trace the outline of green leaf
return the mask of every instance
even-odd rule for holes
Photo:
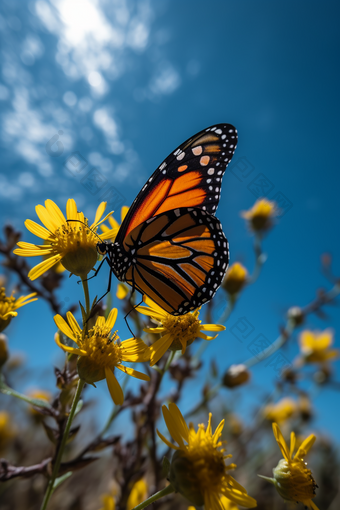
[[[53,486],[53,491],[57,489],[62,483],[70,477],[73,473],[74,472],[70,471],[61,476],[56,479]]]

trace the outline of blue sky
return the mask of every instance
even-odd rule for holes
[[[0,31],[1,43],[0,107],[1,111],[0,140],[2,156],[0,175],[1,217],[23,231],[25,218],[36,219],[34,206],[50,197],[63,209],[69,196],[75,199],[90,221],[106,192],[113,196],[113,209],[130,204],[150,174],[174,148],[194,133],[214,123],[227,122],[234,124],[239,131],[239,143],[230,171],[225,174],[218,214],[230,243],[231,261],[241,260],[251,271],[254,263],[250,236],[239,213],[253,205],[259,181],[270,198],[279,197],[286,211],[263,244],[268,257],[259,281],[245,291],[224,333],[204,352],[207,362],[216,356],[221,370],[232,363],[241,362],[249,356],[249,346],[236,341],[229,330],[240,317],[246,317],[256,332],[274,341],[288,306],[307,304],[315,295],[316,289],[328,285],[320,270],[320,255],[326,251],[333,255],[335,274],[339,274],[338,140],[339,136],[339,2],[294,1],[200,1],[173,2],[160,0],[140,1],[41,0],[28,2],[8,0],[1,3]],[[13,348],[27,352],[29,366],[41,367],[61,359],[52,337],[55,330],[51,313],[45,304],[37,302],[24,309],[8,331]],[[338,412],[330,403],[339,395],[329,390],[318,397],[316,427],[338,433],[333,415]],[[247,393],[255,403],[260,402],[274,378],[273,370],[262,362],[254,371],[253,386]],[[335,343],[339,346],[339,309],[331,307],[326,322],[314,317],[307,318],[307,328],[335,328]],[[77,301],[82,296],[73,276],[58,294],[65,303]],[[91,285],[92,296],[105,292],[108,273],[105,269]],[[86,176],[89,170],[100,176],[102,188],[95,192],[89,188]],[[283,354],[291,361],[298,351],[295,336]],[[118,322],[122,339],[129,334],[122,319]],[[23,240],[34,242],[35,237],[25,231]],[[78,173],[74,171],[75,158],[81,162]],[[45,384],[53,386],[52,372]],[[54,137],[60,146],[47,144]]]

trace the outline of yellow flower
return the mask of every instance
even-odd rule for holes
[[[114,242],[117,234],[120,227],[120,224],[116,221],[112,215],[111,214],[108,218],[109,223],[111,228],[108,227],[104,224],[101,225],[101,229],[104,234],[110,234],[110,237],[105,237],[105,239],[109,239],[112,242]],[[122,223],[130,207],[124,206],[121,209],[121,223]]]
[[[220,439],[224,425],[224,420],[221,421],[214,433],[212,433],[211,422],[212,416],[210,412],[207,428],[201,423],[196,433],[191,422],[188,427],[178,407],[171,402],[168,409],[166,405],[162,407],[164,419],[170,434],[179,446],[175,446],[170,442],[157,430],[158,435],[168,447],[177,450],[173,456],[169,470],[169,480],[175,491],[179,492],[195,505],[200,506],[204,505],[206,510],[221,510],[221,498],[224,496],[234,503],[250,508],[257,506],[256,500],[247,495],[246,490],[227,472],[237,466],[233,464],[226,465],[224,461],[232,455],[226,455]]]
[[[132,510],[133,508],[141,503],[147,499],[148,490],[148,486],[145,480],[141,479],[141,480],[137,481],[133,486],[130,494],[127,501],[126,510]]]
[[[27,392],[27,393],[29,397],[42,400],[48,402],[50,402],[52,397],[50,392],[44,390],[38,389],[33,389]],[[34,407],[30,407],[29,410],[32,415],[37,417],[41,415]]]
[[[230,266],[223,281],[222,286],[228,293],[232,295],[236,294],[241,291],[246,283],[248,274],[247,269],[240,263],[236,262]]]
[[[238,510],[239,508],[236,504],[224,496],[221,496],[221,501],[223,508],[223,510]]]
[[[156,334],[161,334],[161,338],[157,340],[154,344],[150,346],[150,365],[153,366],[165,353],[169,349],[173,351],[181,350],[184,355],[187,346],[192,344],[197,337],[207,340],[213,340],[218,336],[208,336],[202,331],[222,331],[226,329],[223,325],[207,324],[201,324],[199,318],[199,309],[180,316],[174,316],[166,312],[149,298],[147,296],[143,296],[144,301],[149,307],[139,306],[135,309],[145,315],[150,316],[152,320],[156,322],[159,326],[152,328],[145,328],[144,331]]]
[[[14,437],[15,435],[15,431],[13,425],[11,422],[10,414],[8,412],[4,411],[0,411],[0,452],[4,449],[5,449],[8,444],[8,441]]]
[[[317,486],[313,478],[311,471],[306,467],[307,465],[304,459],[310,449],[316,440],[316,436],[312,434],[302,442],[294,456],[294,452],[296,447],[296,437],[294,432],[291,432],[290,441],[290,449],[288,446],[277,424],[273,423],[272,425],[275,438],[279,446],[284,458],[280,460],[276,468],[273,469],[274,478],[270,478],[259,475],[261,477],[274,484],[279,494],[285,501],[292,502],[300,502],[304,504],[307,509],[318,510],[318,508],[312,500],[316,495],[315,490]]]
[[[247,220],[248,220],[250,228],[254,231],[261,232],[270,229],[273,225],[273,219],[278,215],[278,210],[275,202],[267,200],[265,197],[261,199],[257,200],[253,207],[250,210],[241,212],[241,216]]]
[[[330,348],[333,343],[333,333],[331,329],[327,329],[322,332],[303,331],[301,334],[299,339],[300,349],[302,356],[302,360],[307,363],[323,363],[331,359],[339,357],[339,350]]]
[[[66,215],[68,220],[80,220],[67,223],[66,218],[56,204],[51,200],[45,200],[45,208],[41,205],[36,205],[36,212],[39,218],[46,228],[29,219],[25,221],[26,228],[35,235],[43,239],[45,244],[39,245],[23,242],[18,242],[18,248],[13,252],[20,256],[46,256],[43,261],[30,270],[28,275],[33,281],[59,262],[71,273],[84,278],[97,262],[97,246],[98,238],[95,233],[99,224],[107,218],[111,212],[101,220],[106,207],[106,201],[100,204],[96,212],[94,223],[89,228],[87,219],[82,212],[78,213],[76,203],[73,199],[68,199],[66,207]],[[102,240],[111,238],[111,230],[101,236]]]
[[[38,294],[36,293],[32,293],[26,296],[22,296],[17,299],[16,300],[12,294],[9,298],[6,296],[4,287],[0,287],[0,333],[10,324],[12,318],[17,316],[18,314],[16,310],[21,307],[29,303],[38,300],[34,297]]]
[[[122,283],[118,283],[117,287],[116,296],[117,298],[121,300],[125,299],[128,294],[130,290],[128,286],[126,284]]]
[[[115,506],[116,506],[114,497],[112,495],[108,494],[104,494],[101,496],[102,504],[103,502],[103,507],[99,510],[115,510]]]
[[[54,316],[54,320],[60,331],[77,344],[77,348],[72,347],[62,344],[59,332],[55,334],[55,340],[58,346],[65,351],[79,356],[77,365],[79,376],[85,381],[92,384],[105,378],[112,398],[115,404],[120,405],[124,402],[123,392],[114,374],[114,370],[118,369],[127,374],[142,380],[149,381],[149,376],[121,364],[123,362],[141,362],[149,360],[148,348],[141,339],[133,338],[121,342],[116,332],[110,334],[117,317],[117,309],[112,309],[106,321],[104,317],[98,315],[95,325],[87,332],[81,329],[76,320],[71,312],[67,312],[67,317],[68,323],[59,315]]]
[[[297,409],[297,403],[292,399],[288,397],[282,399],[275,404],[271,403],[265,406],[263,413],[264,416],[268,421],[281,423],[285,421],[291,417],[295,413]]]

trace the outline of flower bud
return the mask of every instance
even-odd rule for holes
[[[248,211],[243,211],[240,215],[248,221],[251,229],[256,232],[262,232],[270,229],[273,225],[273,218],[278,214],[276,203],[263,198],[256,201],[253,207]]]
[[[187,457],[179,450],[177,450],[172,457],[169,474],[169,480],[175,491],[180,493],[188,500],[196,506],[204,506],[204,499],[200,489],[200,485],[199,481],[195,475],[195,470],[193,465]]]
[[[292,307],[288,310],[287,315],[288,319],[292,321],[294,325],[294,327],[302,325],[304,321],[304,316],[303,312],[301,308],[297,306],[293,306],[295,307]]]
[[[316,484],[312,475],[311,470],[307,469],[302,461],[288,463],[285,459],[281,459],[278,464],[273,470],[274,479],[273,482],[278,492],[283,499],[287,501],[301,502],[310,500],[314,498],[316,494],[315,490],[316,488]]]
[[[247,279],[248,273],[246,268],[240,263],[237,262],[232,265],[228,269],[225,277],[222,284],[223,288],[230,294],[232,295],[236,294],[241,291],[245,284]]]
[[[7,345],[7,338],[4,334],[0,334],[0,368],[4,365],[7,360],[9,356]]]
[[[224,375],[223,380],[223,385],[229,388],[233,388],[241,385],[247,382],[250,377],[250,373],[245,365],[240,364],[238,365],[231,365],[228,369]]]

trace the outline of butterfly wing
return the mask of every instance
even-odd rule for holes
[[[123,222],[117,236],[117,241],[121,242],[134,228],[151,218],[164,212],[176,209],[179,205],[183,207],[196,207],[206,211],[211,214],[215,214],[220,197],[222,177],[234,153],[237,143],[237,131],[231,124],[218,124],[205,129],[192,137],[181,145],[164,160],[147,182],[137,196]]]
[[[222,227],[218,219],[199,208],[178,208],[153,217],[135,228],[126,237],[123,244],[125,252],[134,259],[125,274],[125,281],[149,297],[170,314],[181,315],[195,309],[212,298],[222,281],[228,266],[229,258],[228,242],[223,232]]]

